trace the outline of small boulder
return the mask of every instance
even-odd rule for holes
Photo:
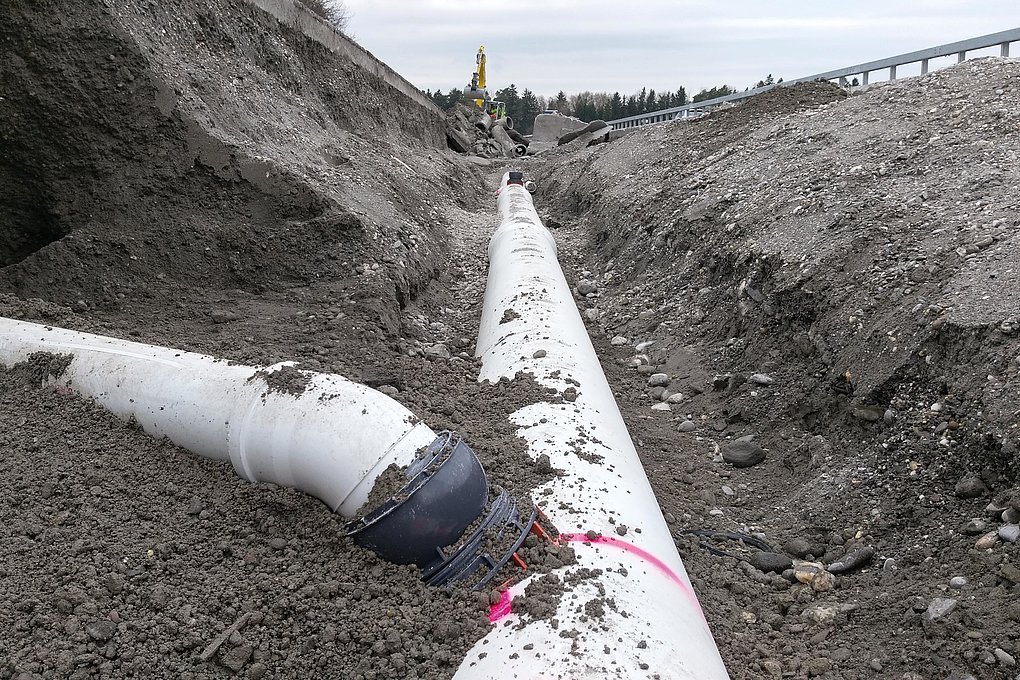
[[[954,492],[959,498],[968,499],[978,498],[987,494],[988,489],[982,479],[978,476],[974,474],[968,474],[959,480],[955,486]]]
[[[770,573],[768,572],[780,573],[793,567],[793,563],[792,559],[785,555],[778,553],[760,551],[754,554],[750,560],[751,565],[763,572]]]
[[[766,453],[764,449],[748,441],[734,441],[726,444],[721,451],[723,460],[738,468],[751,467],[759,464],[766,459]]]
[[[664,387],[669,385],[670,379],[669,375],[665,373],[655,373],[649,376],[648,383],[649,387]]]

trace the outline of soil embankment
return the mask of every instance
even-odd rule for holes
[[[992,58],[852,95],[822,84],[781,89],[694,122],[659,125],[589,149],[572,143],[518,164],[540,181],[536,202],[556,235],[567,278],[581,283],[578,301],[733,678],[1008,678],[1016,674],[1019,560],[1016,544],[985,536],[1017,521],[1018,361],[1017,243],[1020,67]],[[5,149],[0,171],[0,314],[198,351],[249,364],[286,360],[396,390],[395,396],[434,428],[459,430],[480,456],[492,481],[525,496],[539,478],[508,420],[528,386],[478,385],[474,356],[497,165],[481,171],[445,149],[443,120],[390,86],[245,2],[15,2],[0,30],[0,133]],[[0,590],[13,594],[0,609],[0,677],[267,677],[450,678],[468,648],[487,628],[484,598],[425,589],[414,571],[385,565],[341,538],[338,523],[319,502],[292,491],[245,483],[228,469],[151,438],[70,394],[39,388],[25,368],[0,368],[0,467],[3,492]],[[836,578],[797,583],[768,570],[808,556],[828,564]],[[772,563],[730,539],[749,534],[773,547]],[[233,623],[243,624],[207,662],[200,653]]]

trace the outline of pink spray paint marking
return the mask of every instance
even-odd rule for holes
[[[598,535],[593,539],[589,539],[587,534],[578,534],[560,534],[560,540],[568,542],[578,542],[610,546],[633,554],[652,565],[665,575],[679,587],[703,620],[705,619],[700,603],[690,586],[666,564],[657,557],[645,550],[628,542],[613,537]]]
[[[656,568],[679,587],[703,620],[705,618],[699,602],[695,594],[688,584],[660,559],[642,548],[613,537],[598,535],[593,539],[589,539],[587,534],[576,533],[572,534],[559,534],[559,540],[565,542],[577,542],[610,546],[633,554],[650,564]],[[489,619],[490,623],[495,623],[511,613],[511,606],[509,592],[504,590],[499,601],[490,607]]]
[[[510,595],[508,590],[504,590],[501,594],[499,601],[491,605],[488,619],[490,623],[495,623],[511,613],[511,602]]]

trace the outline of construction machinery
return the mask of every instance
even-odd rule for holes
[[[505,118],[505,103],[491,100],[486,87],[486,58],[484,45],[480,45],[476,57],[476,67],[470,83],[465,91],[465,98],[473,101],[476,106],[481,109],[493,119]]]

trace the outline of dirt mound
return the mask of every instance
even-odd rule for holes
[[[717,109],[710,114],[715,123],[732,128],[751,122],[760,124],[763,118],[785,115],[803,109],[841,101],[847,97],[847,91],[829,81],[817,81],[778,87],[740,102]],[[695,124],[705,124],[708,119],[703,118],[690,121]]]
[[[441,156],[442,120],[421,107],[401,102],[389,87],[260,11],[224,3],[182,3],[120,5],[114,10],[92,2],[69,3],[56,22],[45,6],[16,1],[1,31],[14,56],[4,62],[0,98],[0,133],[11,142],[1,170],[10,189],[3,198],[0,285],[24,297],[38,296],[83,310],[99,308],[129,316],[172,308],[183,298],[207,299],[209,290],[224,290],[226,297],[256,297],[281,285],[302,286],[322,278],[336,281],[357,276],[358,289],[370,288],[380,323],[392,333],[397,323],[393,312],[432,277],[443,225],[431,203],[463,200],[455,188],[474,180]],[[366,266],[375,276],[360,278]]]
[[[690,124],[676,123],[644,128],[610,145],[578,152],[544,168],[539,190],[563,236],[577,229],[587,237],[587,259],[576,264],[598,290],[582,301],[603,334],[603,350],[642,451],[660,502],[676,521],[676,538],[729,668],[739,677],[922,677],[947,677],[957,668],[981,678],[1006,677],[1017,646],[1013,611],[1004,605],[1017,594],[1017,547],[994,534],[1017,519],[1005,504],[1020,495],[1016,414],[1020,412],[1020,295],[1006,282],[1017,272],[1016,159],[1020,151],[1020,64],[991,58],[876,88],[845,100],[827,84],[777,90]],[[765,574],[748,562],[711,556],[686,529],[754,534],[791,559],[809,555],[828,564],[865,548],[876,550],[863,571],[843,572],[828,591]],[[763,464],[733,468],[719,452],[743,438],[766,452]],[[716,538],[708,546],[751,560],[756,551]],[[648,410],[673,392],[684,395],[668,412]],[[670,374],[668,389],[648,387],[651,371]],[[990,549],[975,549],[976,538],[990,530]]]

